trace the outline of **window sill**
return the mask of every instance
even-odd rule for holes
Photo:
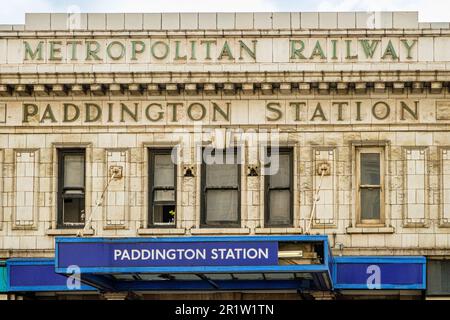
[[[95,233],[93,229],[84,230],[84,232],[83,229],[47,229],[46,231],[46,235],[51,236],[76,236],[82,230],[84,235],[91,236]]]
[[[412,221],[412,220],[404,222],[403,227],[406,228],[425,228],[429,227],[429,224],[427,219],[419,219],[419,221]]]
[[[184,229],[170,228],[141,228],[137,230],[138,235],[184,235],[187,231]]]
[[[255,231],[256,234],[301,234],[302,232],[302,228],[279,228],[273,227],[275,228],[256,228]]]
[[[395,232],[395,228],[394,227],[390,227],[382,226],[384,227],[376,226],[360,226],[356,227],[347,227],[345,231],[349,234],[391,234]]]
[[[198,235],[217,234],[249,234],[251,229],[247,228],[200,228],[198,229],[191,229],[191,234],[194,235]]]

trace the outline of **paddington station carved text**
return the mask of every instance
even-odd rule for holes
[[[444,120],[450,120],[450,105],[449,101],[429,99],[415,100],[410,99],[400,100],[392,99],[316,100],[195,100],[189,101],[181,100],[165,101],[161,100],[135,101],[88,101],[8,102],[3,109],[3,117],[7,120],[1,125],[75,125],[124,124],[129,125],[136,124],[153,125],[201,123],[207,124],[301,124],[352,123],[356,124],[373,123],[403,123],[438,122]]]

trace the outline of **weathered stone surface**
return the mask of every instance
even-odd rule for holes
[[[29,14],[23,26],[2,26],[0,32],[0,160],[0,258],[18,250],[29,250],[28,256],[38,256],[41,249],[52,255],[55,235],[73,235],[75,231],[56,229],[58,148],[86,148],[86,213],[92,212],[107,181],[110,167],[122,167],[123,178],[112,183],[88,234],[105,237],[186,235],[203,234],[290,234],[308,231],[315,193],[321,183],[320,198],[313,216],[312,231],[335,235],[345,246],[344,250],[367,254],[404,251],[416,255],[448,249],[450,234],[450,150],[450,103],[448,82],[450,59],[450,32],[448,23],[418,23],[417,14],[409,12],[291,13],[188,13],[102,14]],[[200,196],[202,172],[196,150],[205,145],[228,146],[233,140],[243,148],[241,207],[241,228],[200,228]],[[276,141],[281,146],[293,148],[293,225],[288,228],[271,228],[264,225],[264,178],[261,174],[248,177],[248,166],[261,169],[259,147],[268,141]],[[177,174],[177,223],[174,229],[148,229],[148,147],[178,147],[183,158]],[[377,226],[359,225],[355,194],[357,175],[356,153],[359,148],[383,148],[385,218]],[[331,171],[321,182],[317,168],[323,165]],[[188,167],[192,175],[184,175]]]

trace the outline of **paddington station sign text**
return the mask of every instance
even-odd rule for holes
[[[278,62],[275,60],[295,62],[316,61],[392,61],[409,61],[417,55],[417,39],[409,38],[360,38],[356,39],[336,38],[265,38],[257,39],[245,38],[161,39],[148,38],[144,39],[77,39],[63,40],[57,39],[35,40],[26,40],[22,42],[23,62],[74,63],[86,62],[91,63],[133,62],[140,63],[213,62],[240,62]]]
[[[411,99],[403,100],[392,99],[382,100],[375,99],[331,100],[204,100],[188,101],[184,100],[126,101],[88,101],[8,102],[3,108],[4,120],[0,125],[45,126],[70,125],[151,125],[238,124],[242,125],[251,124],[259,125],[264,124],[270,125],[279,124],[383,124],[396,123],[400,124],[417,123],[434,123],[444,120],[450,120],[450,101],[429,99],[415,100]]]

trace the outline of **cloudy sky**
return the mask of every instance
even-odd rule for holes
[[[419,11],[419,18],[420,22],[432,21],[437,22],[450,21],[450,0],[219,0],[98,0],[0,0],[2,10],[0,10],[0,24],[24,23],[24,12],[66,12],[70,11],[95,12],[240,12],[251,11],[255,12],[280,11],[391,11],[399,10],[404,11]]]

